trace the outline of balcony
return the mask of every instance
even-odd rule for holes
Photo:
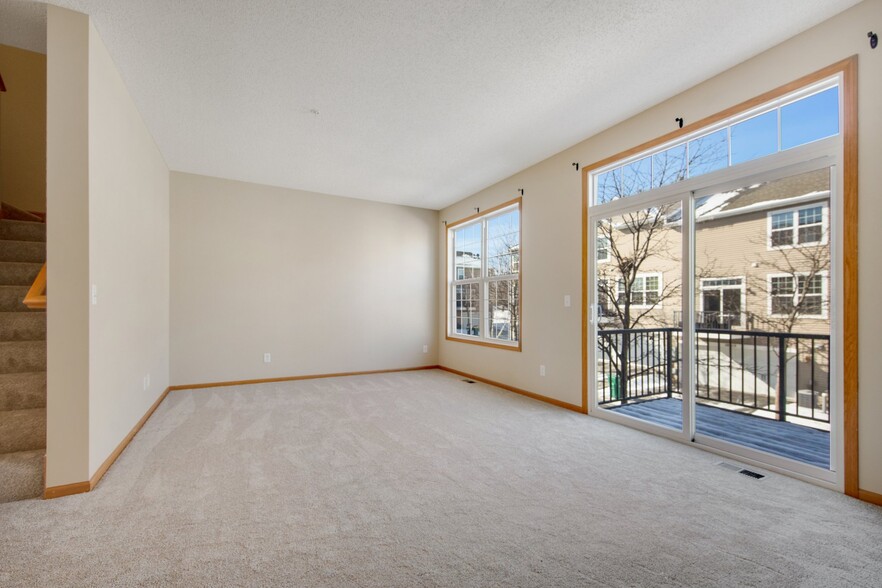
[[[727,330],[719,320],[713,328],[696,328],[695,347],[696,432],[820,467],[829,468],[830,390],[829,335]],[[682,399],[680,371],[683,343],[682,330],[675,328],[599,330],[597,370],[598,403],[603,408],[676,429],[681,429]]]

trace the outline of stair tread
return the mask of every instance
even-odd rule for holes
[[[45,313],[44,309],[30,309],[26,306],[22,302],[30,287],[26,285],[0,285],[0,311],[5,312],[20,312],[27,313],[40,312]]]
[[[0,341],[4,342],[23,341],[45,341],[46,337],[46,312],[11,311],[0,312]]]
[[[46,448],[46,408],[41,408],[6,411],[0,411],[0,454],[42,449]]]
[[[29,286],[33,283],[40,271],[43,265],[42,263],[30,261],[0,261],[0,285],[25,285]]]
[[[0,454],[0,503],[41,497],[44,486],[43,477],[43,462],[45,454],[45,449],[33,450]]]
[[[45,242],[37,241],[27,241],[8,239],[0,239],[0,261],[25,262],[37,262],[41,263],[45,262],[46,254],[46,246]]]
[[[22,372],[18,373],[0,374],[0,411],[6,411],[46,407],[46,399],[47,381],[46,372]]]
[[[46,370],[46,343],[42,341],[0,341],[0,374],[42,371]]]

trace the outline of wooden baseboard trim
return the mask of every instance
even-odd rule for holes
[[[481,377],[444,366],[437,366],[439,369],[464,377],[487,384],[537,400],[551,404],[555,406],[583,414],[586,414],[586,410],[581,406],[569,403],[518,388]]]
[[[167,388],[165,390],[144,415],[102,464],[95,473],[90,480],[61,486],[47,487],[44,492],[44,499],[57,498],[74,494],[88,492],[94,489],[108,470],[118,458],[167,396],[171,389]]]
[[[165,399],[170,392],[170,388],[166,388],[165,390],[143,416],[128,434],[102,464],[95,473],[90,480],[90,489],[94,489],[108,470],[122,453],[159,406]]]
[[[92,489],[89,481],[82,482],[50,487],[46,487],[44,491],[44,499],[51,499],[88,492]]]
[[[877,493],[861,489],[858,492],[858,498],[863,501],[868,502],[882,507],[882,494]]]
[[[440,366],[434,365],[416,367],[363,371],[305,375],[233,381],[228,381],[179,385],[171,386],[169,391],[211,388],[281,382],[315,379],[391,373],[439,369]]]

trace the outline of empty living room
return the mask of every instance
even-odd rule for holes
[[[183,0],[0,0],[0,586],[438,586],[881,586],[882,573],[882,307],[874,304],[882,285],[882,232],[872,224],[882,217],[882,109],[882,0],[665,1],[549,0]]]

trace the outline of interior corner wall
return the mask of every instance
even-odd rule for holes
[[[438,214],[434,211],[173,172],[171,182],[171,329],[172,385],[181,385],[414,367],[437,364],[436,342],[437,283],[436,279]],[[263,363],[264,353],[271,353],[271,363]]]
[[[47,16],[47,209],[50,213],[47,228],[47,278],[50,291],[47,312],[47,440],[46,485],[50,487],[83,482],[89,478],[89,258],[88,66],[89,22],[87,16],[49,5]]]
[[[24,210],[44,212],[46,208],[46,112],[47,66],[46,55],[18,48],[0,44],[0,71],[8,91],[0,94],[0,200]]]
[[[882,234],[875,225],[882,216],[882,198],[878,198],[882,177],[882,113],[877,96],[882,95],[882,50],[870,50],[866,31],[882,21],[882,0],[867,0],[841,14],[725,72],[509,178],[441,211],[441,219],[452,221],[468,216],[476,206],[485,209],[514,198],[517,188],[524,188],[522,241],[523,353],[485,348],[444,339],[446,316],[444,302],[446,278],[443,230],[439,237],[439,364],[575,404],[581,404],[581,177],[571,165],[572,161],[588,165],[670,132],[675,116],[694,122],[853,55],[858,54],[859,186],[859,296],[860,300],[859,369],[859,471],[861,488],[882,495],[882,428],[876,425],[882,418],[882,393],[876,383],[882,381],[882,365],[877,356],[882,347],[882,308],[874,302],[882,286],[882,268],[873,255],[882,248]],[[571,294],[574,306],[565,309],[562,296]],[[546,377],[539,377],[539,364],[546,365]]]
[[[90,23],[88,60],[89,230],[89,267],[90,283],[97,293],[97,303],[90,306],[89,364],[90,368],[89,405],[89,472],[90,478],[169,386],[169,169],[142,119],[111,57],[94,27]],[[54,285],[49,304],[53,303]]]

